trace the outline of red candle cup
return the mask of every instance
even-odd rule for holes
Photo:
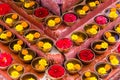
[[[46,18],[49,14],[49,10],[47,8],[43,7],[38,7],[40,8],[36,8],[34,11],[34,14],[33,14],[39,22],[40,21],[41,21]]]
[[[117,48],[117,52],[120,53],[120,43]]]
[[[63,39],[59,39],[56,43],[56,46],[59,51],[63,53],[70,51],[69,50],[73,45],[72,41],[68,38],[61,38]]]
[[[95,23],[101,26],[101,28],[102,30],[105,26],[106,28],[107,23],[108,25],[109,19],[107,16],[103,15],[99,15],[94,18]]]
[[[4,3],[2,4],[0,4],[0,18],[1,20],[2,16],[10,12],[11,10],[11,8],[8,4]]]
[[[93,51],[89,49],[84,49],[80,51],[77,55],[80,60],[84,63],[87,64],[91,62],[95,59],[95,55]]]
[[[10,54],[6,53],[0,53],[0,69],[4,69],[3,70],[7,68],[9,66],[10,66],[13,60],[12,61],[12,56]]]
[[[75,13],[71,12],[69,12],[64,14],[63,15],[62,17],[63,21],[67,24],[65,25],[71,26],[77,21],[78,17]]]
[[[51,66],[50,66],[47,71],[47,73],[49,77],[49,78],[54,80],[55,79],[56,80],[63,79],[63,77],[64,77],[66,72],[65,71],[64,67],[60,65],[56,64],[55,64]]]

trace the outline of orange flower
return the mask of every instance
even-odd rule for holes
[[[19,14],[14,13],[12,16],[12,19],[17,19],[18,15]]]
[[[93,25],[92,28],[95,28],[97,31],[98,27],[97,25]]]
[[[23,69],[23,67],[19,65],[16,67],[17,72],[18,71],[22,71]]]
[[[39,32],[35,32],[34,35],[35,38],[39,38],[40,37],[40,33]]]
[[[83,6],[82,10],[87,11],[89,10],[89,7],[85,5],[86,6]]]
[[[113,12],[111,11],[116,12],[116,8],[111,8],[110,11]]]
[[[23,43],[23,41],[22,40],[19,40],[18,39],[17,44],[22,45]]]
[[[8,36],[6,37],[11,37],[12,35],[13,34],[9,31],[7,31],[6,35]]]
[[[36,2],[32,1],[30,2],[30,6],[32,6],[36,4],[34,3]]]
[[[28,26],[28,23],[26,22],[22,22],[21,25],[25,28],[29,27]]]
[[[22,53],[23,55],[27,55],[28,54],[28,50],[24,49],[23,48]]]
[[[95,1],[95,2],[98,6],[100,3],[99,1]]]
[[[38,47],[41,47],[45,44],[41,41],[40,41],[37,43]]]
[[[60,23],[61,19],[58,17],[54,19],[55,23]]]
[[[105,35],[107,38],[111,36],[111,33],[110,32],[106,32]]]
[[[0,30],[1,33],[3,31],[1,27]]]
[[[116,8],[120,8],[120,4],[116,4]]]
[[[96,44],[95,49],[101,49],[101,45],[97,45]]]

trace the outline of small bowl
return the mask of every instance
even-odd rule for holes
[[[0,33],[0,42],[6,44],[7,44],[13,41],[15,37],[15,36],[11,31],[7,30],[6,30]],[[10,36],[7,34],[9,31]],[[6,37],[6,39],[3,38]]]
[[[118,24],[114,26],[114,31],[118,33],[120,36],[120,24]]]
[[[77,31],[72,33],[70,39],[71,37],[71,40],[76,44],[74,45],[78,45],[78,46],[83,43],[88,39],[88,37],[86,33],[81,31]],[[74,38],[75,38],[75,39],[74,40]],[[79,41],[79,39],[80,39],[80,40]]]
[[[108,63],[111,64],[113,66],[113,68],[116,68],[120,66],[120,54],[119,53],[112,53],[107,55],[106,59]],[[116,59],[117,59],[117,62],[118,64],[113,64],[114,61],[116,62]],[[111,56],[112,56],[112,57]],[[112,59],[111,59],[112,58]]]
[[[16,21],[18,21],[20,18],[20,16],[17,13],[10,13],[3,16],[3,20],[9,27],[13,27],[14,23],[16,23]],[[7,22],[7,21],[10,21],[10,22]],[[7,23],[6,22],[7,22]]]
[[[108,31],[106,31],[103,35],[104,40],[110,44],[114,44],[117,43],[117,42],[120,38],[119,34],[117,32],[110,30]],[[114,39],[114,41],[110,41],[113,39]]]
[[[86,0],[86,4],[90,7],[91,10],[95,10],[93,9],[97,8],[97,6],[101,3],[100,0]]]
[[[21,75],[20,80],[30,80],[28,79],[34,80],[38,80],[38,77],[33,73],[23,73],[25,74]]]
[[[120,1],[116,3],[116,7],[119,12],[120,12],[120,8],[119,4],[120,6]]]
[[[50,16],[49,16],[45,19],[45,23],[47,26],[48,27],[51,29],[57,29],[60,25],[62,22],[62,20],[60,16],[52,15]],[[51,22],[52,24],[52,25],[48,25],[50,24],[50,21],[53,21]],[[57,20],[58,19],[60,20]],[[54,24],[55,25],[53,25],[53,24]]]
[[[95,72],[91,71],[86,71],[82,73],[82,75],[81,80],[85,80],[88,79],[93,80],[89,77],[95,77],[96,79],[94,80],[100,80],[99,77]],[[86,74],[87,74],[87,75],[86,76]]]
[[[12,64],[11,66],[8,67],[7,71],[8,74],[13,80],[18,80],[21,75],[24,73],[24,70],[25,70],[24,67],[21,64]],[[16,75],[13,74],[16,74]],[[17,76],[16,76],[17,75]],[[14,76],[14,77],[13,77]]]
[[[63,53],[67,53],[73,46],[73,43],[71,39],[67,38],[63,38],[56,41],[56,47],[59,51]]]
[[[29,29],[31,30],[26,31],[24,35],[25,39],[31,43],[31,44],[35,44],[37,41],[37,39],[38,41],[41,36],[41,33],[38,31],[34,29]],[[39,36],[35,37],[35,35],[36,34]],[[31,40],[31,38],[32,38],[32,39]]]
[[[76,14],[73,12],[67,12],[62,15],[62,20],[66,25],[70,26],[74,25],[78,18],[77,14]]]
[[[21,50],[18,55],[21,60],[22,61],[26,63],[30,63],[36,56],[36,53],[32,50],[29,48],[25,48]],[[31,54],[32,58],[30,59],[28,59],[29,57],[27,59],[27,60],[24,59],[26,55],[29,55],[30,56]],[[27,50],[29,52],[27,53],[23,53],[23,50]]]
[[[79,72],[81,70],[83,66],[80,60],[73,58],[68,59],[66,62],[65,60],[64,66],[66,70],[69,74],[75,74]],[[70,69],[69,71],[68,69],[68,65]],[[75,66],[76,66],[76,67],[75,68]],[[72,69],[72,67],[73,67],[73,68]],[[78,68],[79,68],[79,69],[78,70]],[[70,70],[71,70],[71,71],[70,72]]]
[[[94,69],[95,71],[99,75],[99,77],[104,78],[107,77],[110,73],[112,71],[112,66],[109,63],[106,63],[106,62],[100,62],[95,64],[95,66]],[[103,74],[103,71],[105,70],[105,73]],[[102,74],[99,73],[99,72],[102,72]],[[98,72],[98,70],[100,71]],[[100,69],[100,68],[102,68]],[[105,68],[107,68],[105,69]],[[109,69],[107,70],[107,69]],[[106,66],[107,65],[107,66]],[[109,67],[109,68],[108,67]],[[102,69],[102,70],[101,70]]]
[[[33,14],[33,11],[40,5],[35,1],[25,1],[22,6],[23,9],[29,14]],[[32,7],[28,8],[27,8],[23,5],[27,4],[25,3],[30,4],[30,2],[34,2],[35,3]]]
[[[46,72],[48,76],[48,78],[52,79],[53,80],[58,80],[63,79],[63,78],[66,74],[66,72],[63,66],[58,64],[53,64],[55,65],[51,65]]]
[[[110,8],[106,10],[105,11],[105,15],[111,20],[109,21],[114,21],[115,20],[119,17],[120,13],[116,8]],[[113,9],[116,11],[111,11]],[[111,17],[110,15],[111,12]],[[112,12],[113,12],[113,13],[112,14]]]
[[[14,28],[19,34],[23,35],[25,31],[29,29],[30,27],[29,23],[26,21],[20,20],[22,21],[18,21],[14,24]],[[22,30],[17,30],[18,28]],[[23,24],[22,25],[22,23],[23,23]]]
[[[74,12],[81,18],[85,17],[89,11],[90,10],[89,7],[90,6],[84,5],[79,4],[74,7]],[[84,10],[84,7],[87,7],[89,9]],[[81,13],[82,13],[82,14],[81,15]]]
[[[19,39],[17,39],[13,40],[11,43],[10,41],[9,48],[12,52],[17,53],[21,51],[22,49],[26,47],[26,45],[23,41]],[[19,40],[23,42],[20,46],[21,46],[21,50],[15,51],[13,48],[14,45],[17,44],[17,43]]]
[[[94,41],[91,43],[91,48],[96,54],[102,54],[105,53],[107,50],[108,49],[108,43],[102,40],[96,40],[96,41]],[[98,47],[99,49],[95,49],[97,44],[98,45],[97,47]],[[101,47],[101,46],[103,46]],[[102,44],[103,43],[103,44]],[[103,47],[103,48],[102,48]]]
[[[43,57],[37,57],[37,58],[33,59],[33,61],[31,63],[32,68],[37,72],[39,72],[42,73],[45,72],[47,69],[48,68],[49,64],[48,60],[46,58],[43,58]],[[40,60],[42,60],[41,63],[40,63]],[[43,68],[43,70],[39,70]],[[44,62],[44,64],[42,62]],[[44,60],[46,60],[44,61]],[[45,62],[46,61],[46,63]],[[42,67],[40,68],[40,67]],[[40,64],[39,63],[40,63]],[[41,63],[42,63],[42,64]],[[44,67],[44,68],[43,68]]]
[[[52,40],[48,38],[42,38],[38,40],[36,44],[38,48],[42,51],[46,53],[51,51],[53,47],[54,44]]]
[[[104,29],[110,21],[108,17],[105,15],[98,15],[94,18],[94,22],[100,26],[100,29]]]
[[[13,1],[16,5],[21,7],[23,3],[21,0],[13,0]]]
[[[2,33],[5,29],[6,28],[2,25],[0,25],[0,33]]]
[[[88,35],[89,37],[93,37],[98,34],[100,30],[100,26],[96,24],[88,24],[84,26],[84,30]]]
[[[77,57],[83,62],[81,63],[87,64],[91,63],[95,58],[95,53],[90,49],[84,49],[80,51],[77,55]],[[84,60],[83,58],[84,56]]]

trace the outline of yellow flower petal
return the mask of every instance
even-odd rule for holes
[[[17,25],[15,28],[15,30],[19,32],[22,31],[24,30],[22,29],[24,29],[22,25]]]
[[[54,20],[49,20],[47,24],[48,24],[49,27],[54,27],[56,24]]]
[[[115,37],[112,36],[108,38],[108,41],[111,42],[116,42],[116,41]]]
[[[105,49],[108,48],[108,43],[104,42],[102,43],[101,44],[101,48]]]
[[[20,75],[21,74],[16,71],[12,71],[11,73],[11,77],[14,78],[18,78]]]
[[[98,73],[102,75],[106,74],[107,73],[105,68],[104,67],[100,67],[98,70]]]
[[[8,18],[4,21],[8,24],[9,24],[13,23],[13,19],[9,18]]]
[[[25,61],[32,60],[33,57],[31,57],[33,56],[28,54],[23,57],[23,58]]]
[[[91,72],[87,71],[89,72],[85,72],[84,76],[85,74],[85,77],[90,77],[91,76]]]
[[[22,49],[21,45],[17,44],[16,43],[13,47],[13,50],[18,51],[20,51]]]
[[[49,42],[45,42],[43,45],[43,48],[46,49],[50,49],[52,46]]]
[[[3,32],[0,36],[1,39],[7,39],[7,35],[4,33]]]
[[[96,7],[96,6],[95,2],[90,2],[89,5],[91,7]]]
[[[78,39],[78,35],[73,34],[71,37],[72,40],[75,41]]]
[[[34,35],[30,33],[27,35],[26,34],[26,39],[30,41],[33,41],[34,37]]]
[[[68,70],[72,71],[70,70],[76,70],[74,68],[74,64],[72,63],[67,63],[67,65],[66,65]]]

